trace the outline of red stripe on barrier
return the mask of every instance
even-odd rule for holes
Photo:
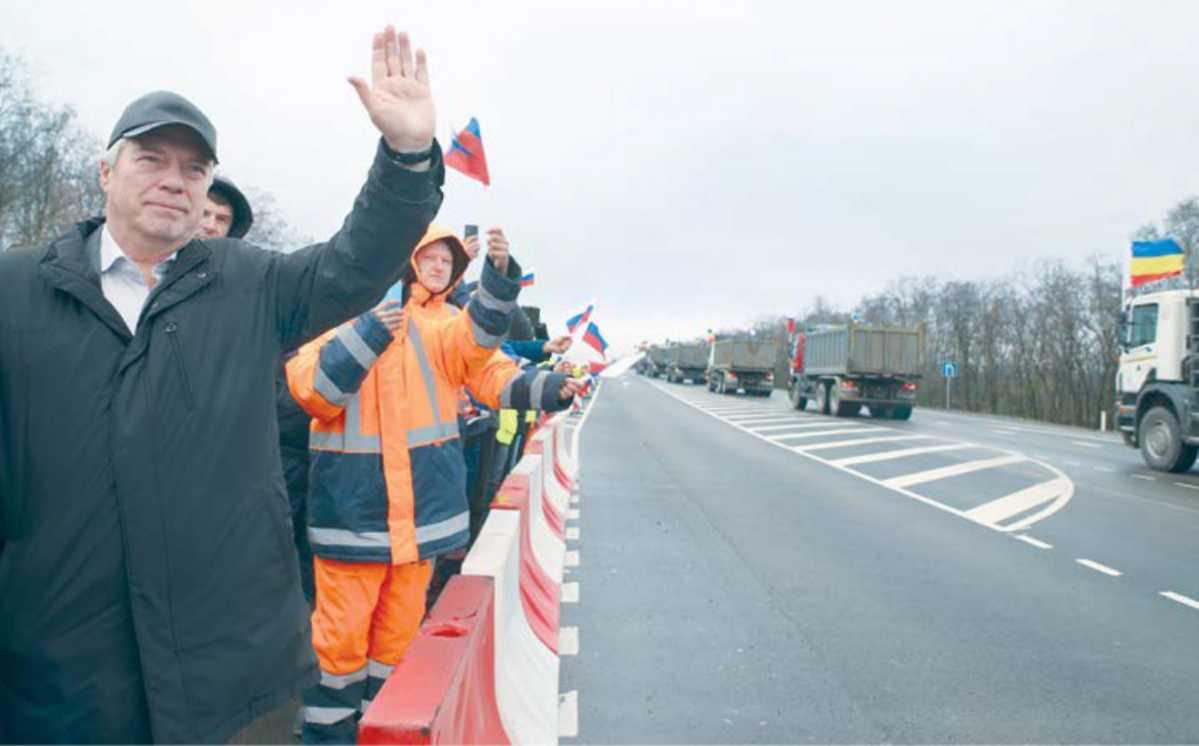
[[[500,719],[495,689],[494,580],[483,576],[455,576],[448,582],[432,612],[361,720],[358,738],[359,744],[506,744],[511,742]]]
[[[558,539],[565,540],[565,519],[552,504],[543,494],[542,499],[543,513],[549,527]]]
[[[521,544],[520,593],[524,611],[535,634],[551,652],[557,653],[559,621],[559,586],[538,562],[532,546],[530,501],[529,496],[529,478],[525,474],[512,473],[502,483],[492,504],[493,509],[503,509],[518,510],[520,515]]]

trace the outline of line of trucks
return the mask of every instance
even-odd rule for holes
[[[1139,449],[1146,465],[1159,472],[1188,472],[1199,458],[1199,289],[1178,289],[1144,294],[1128,300],[1121,316],[1119,363],[1115,383],[1114,422],[1126,445]],[[856,416],[866,407],[872,417],[909,420],[916,405],[917,386],[925,365],[924,328],[893,328],[852,324],[802,330],[789,336],[787,389],[794,408],[803,410],[811,404],[822,414],[841,417]],[[770,396],[775,385],[774,372],[779,357],[778,342],[752,339],[721,339],[705,342],[651,345],[637,367],[642,374],[675,382],[706,383],[709,389],[719,393]]]
[[[909,420],[916,405],[917,386],[925,364],[924,327],[902,328],[853,324],[807,329],[788,335],[786,387],[793,407],[801,411],[811,404],[822,414],[838,417],[857,417],[865,407],[872,417]],[[636,368],[644,375],[680,383],[706,384],[710,391],[732,395],[743,391],[750,396],[770,396],[775,388],[775,371],[780,359],[779,341],[752,338],[737,338],[650,346]]]

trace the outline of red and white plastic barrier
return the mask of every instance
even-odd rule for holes
[[[441,743],[466,744],[501,743],[510,741],[496,706],[494,603],[494,583],[490,578],[457,576],[450,579],[418,634],[360,722],[358,741],[363,744],[418,744]]]
[[[577,489],[578,465],[565,436],[563,415],[547,420],[528,442],[524,456],[501,486],[484,527],[462,566],[462,575],[452,579],[415,640],[361,721],[359,739],[362,743],[556,743],[558,739],[559,660],[557,650],[565,550],[565,519],[572,490]]]

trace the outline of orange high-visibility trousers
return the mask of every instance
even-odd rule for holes
[[[336,741],[354,743],[343,739],[356,737],[357,721],[418,632],[425,610],[426,593],[432,572],[432,561],[392,565],[388,563],[338,561],[314,556],[316,606],[312,619],[313,644],[321,670],[321,683],[304,695],[304,741],[308,743]]]

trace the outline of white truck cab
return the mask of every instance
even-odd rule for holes
[[[1157,470],[1179,472],[1190,469],[1199,450],[1199,409],[1196,405],[1196,383],[1193,356],[1199,333],[1199,290],[1168,290],[1135,297],[1126,305],[1122,324],[1120,361],[1116,382],[1116,424],[1128,445],[1140,448],[1147,465]]]

